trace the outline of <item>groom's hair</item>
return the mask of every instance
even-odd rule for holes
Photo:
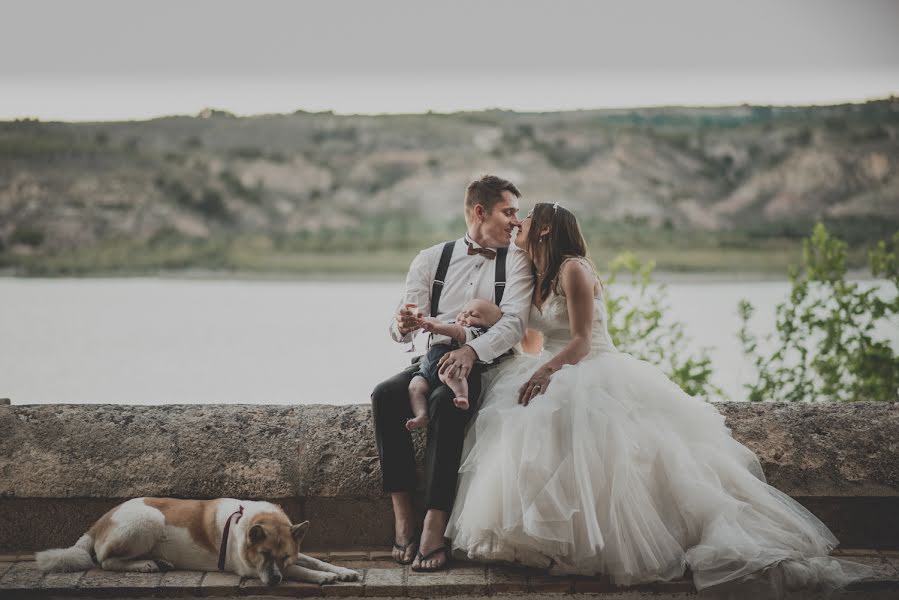
[[[493,175],[484,175],[479,179],[474,181],[468,185],[466,192],[464,209],[467,221],[475,205],[480,204],[488,214],[492,212],[493,206],[502,200],[502,193],[505,191],[512,193],[515,197],[520,198],[521,194],[515,185],[509,181]]]

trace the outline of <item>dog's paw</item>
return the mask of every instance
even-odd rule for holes
[[[324,572],[319,573],[317,578],[316,583],[323,584],[329,584],[334,583],[338,580],[338,576],[336,573]]]
[[[357,571],[350,569],[342,568],[336,573],[338,581],[356,581],[360,579],[360,575]]]
[[[174,570],[175,567],[174,564],[168,561],[160,559],[156,559],[155,561],[160,571],[167,571]]]
[[[144,561],[136,561],[134,565],[136,571],[143,573],[156,573],[161,571],[160,567],[155,560],[146,560]]]

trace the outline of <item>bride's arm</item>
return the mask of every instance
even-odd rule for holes
[[[570,260],[563,265],[560,274],[560,283],[567,301],[571,339],[564,349],[545,364],[553,372],[558,371],[564,364],[576,364],[590,352],[592,337],[594,310],[594,289],[596,281],[596,275],[579,260]]]
[[[594,305],[594,291],[596,280],[595,274],[578,260],[570,260],[563,265],[559,275],[561,286],[567,301],[571,339],[565,347],[537,370],[530,379],[520,390],[519,403],[526,404],[536,395],[545,392],[549,384],[551,375],[567,364],[576,364],[588,354],[591,348]]]
[[[536,354],[541,351],[543,344],[542,334],[536,330],[528,328],[521,342],[521,346],[523,351],[530,354]]]

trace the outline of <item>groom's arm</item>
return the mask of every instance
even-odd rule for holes
[[[404,336],[399,330],[399,325],[396,318],[399,312],[406,303],[413,303],[417,305],[416,311],[426,316],[430,314],[430,288],[432,267],[431,263],[434,258],[433,247],[420,252],[412,262],[406,277],[403,297],[392,317],[389,327],[389,332],[392,339],[397,342],[410,342],[414,336],[414,331],[407,332]]]
[[[467,341],[467,345],[474,350],[479,360],[489,362],[505,353],[523,338],[527,325],[533,289],[533,277],[531,267],[524,252],[511,247],[507,257],[507,274],[506,289],[500,307],[504,315],[484,334]]]

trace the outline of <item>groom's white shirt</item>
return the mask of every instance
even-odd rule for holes
[[[506,258],[506,285],[500,308],[504,315],[484,335],[476,336],[472,328],[467,328],[467,344],[473,348],[481,361],[490,362],[506,352],[521,340],[526,329],[533,288],[533,278],[530,263],[523,251],[511,243]],[[438,319],[446,323],[452,322],[467,302],[475,298],[494,301],[495,283],[495,261],[477,254],[469,256],[466,243],[467,235],[456,241],[440,298]],[[433,281],[444,244],[441,243],[420,252],[413,261],[406,278],[404,296],[400,306],[405,303],[415,303],[425,316],[430,316],[430,298]],[[395,318],[399,305],[390,326],[390,335],[396,342],[410,342],[414,334],[400,335]],[[481,247],[472,241],[473,247]],[[441,336],[442,341],[449,341]]]

